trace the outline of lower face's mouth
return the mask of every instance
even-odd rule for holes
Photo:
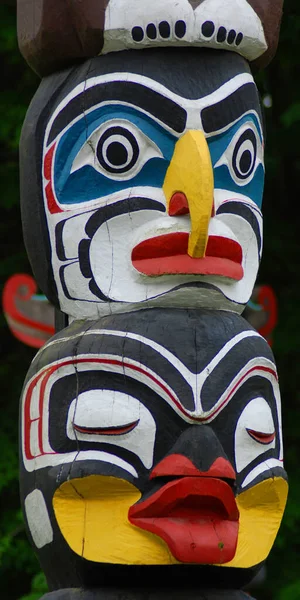
[[[184,232],[166,234],[151,238],[142,242],[133,248],[131,257],[132,263],[136,270],[145,275],[152,276],[156,276],[168,274],[187,274],[216,275],[230,278],[238,281],[243,278],[244,273],[242,265],[242,249],[239,243],[231,239],[219,236],[210,236],[208,240],[205,256],[202,258],[193,258],[188,255],[188,246],[189,234]]]
[[[206,477],[185,477],[169,482],[149,497],[129,508],[129,521],[138,527],[156,534],[166,542],[174,557],[181,562],[186,563],[209,564],[223,564],[233,559],[236,551],[239,523],[239,514],[235,500],[234,494],[229,484],[221,479]]]

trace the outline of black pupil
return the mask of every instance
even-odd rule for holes
[[[252,162],[252,156],[250,150],[245,150],[242,154],[240,161],[240,169],[243,174],[245,174],[250,170]]]
[[[117,167],[126,164],[126,163],[128,159],[128,152],[125,146],[121,143],[117,141],[116,141],[109,144],[106,151],[107,159],[109,163]]]

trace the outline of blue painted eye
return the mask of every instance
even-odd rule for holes
[[[163,158],[162,153],[153,141],[133,123],[124,119],[112,119],[102,124],[88,139],[83,145],[74,160],[72,165],[71,174],[85,166],[90,165],[98,172],[113,180],[127,180],[136,176],[145,164],[152,158]]]
[[[256,163],[257,151],[257,144],[256,137],[252,129],[247,129],[240,137],[234,148],[232,159],[232,167],[237,178],[244,180],[248,179],[253,172]]]
[[[255,126],[253,122],[246,122],[236,133],[231,141],[225,151],[215,165],[215,168],[225,165],[228,167],[231,176],[235,183],[240,186],[244,186],[250,183],[253,178],[259,164],[263,164],[263,148],[262,143]]]
[[[136,164],[139,158],[139,146],[134,135],[124,127],[118,127],[114,126],[107,129],[101,136],[98,142],[96,150],[97,158],[101,167],[110,173],[125,173],[131,170]]]

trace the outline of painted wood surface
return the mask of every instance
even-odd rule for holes
[[[54,321],[54,309],[44,296],[36,294],[37,290],[37,286],[34,280],[31,276],[23,274],[16,274],[7,281],[4,286],[2,300],[4,314],[8,324],[14,336],[25,344],[39,349],[55,332]]]
[[[250,67],[268,63],[276,47],[283,0],[186,0],[144,3],[133,0],[78,1],[18,0],[19,47],[29,64],[44,77],[25,118],[20,147],[22,221],[26,246],[38,287],[71,325],[62,329],[41,348],[28,371],[21,397],[21,496],[28,534],[48,580],[50,593],[44,598],[172,598],[245,599],[242,589],[261,568],[274,544],[287,498],[287,475],[284,471],[280,395],[275,360],[267,342],[241,315],[252,295],[262,253],[262,203],[264,180],[264,128],[261,103]],[[265,288],[261,289],[251,310],[261,303],[275,324],[275,309]],[[269,335],[263,319],[258,324]]]
[[[208,564],[232,586],[239,578],[245,584],[267,557],[273,544],[285,506],[287,487],[283,461],[280,397],[276,369],[272,352],[266,341],[239,315],[223,311],[188,311],[169,309],[154,309],[103,318],[96,322],[75,322],[55,336],[37,353],[27,377],[22,395],[21,428],[23,434],[21,483],[27,527],[51,586],[67,587],[69,579],[79,587],[89,571],[95,585],[100,586],[106,565],[163,567],[186,565],[194,582],[196,564],[203,579],[211,576]]]
[[[262,115],[258,93],[247,62],[238,54],[211,50],[175,49],[147,51],[147,62],[143,52],[118,52],[96,58],[70,71],[46,78],[42,83],[28,112],[21,139],[21,200],[25,242],[37,282],[50,301],[72,318],[95,318],[109,314],[150,307],[199,308],[224,309],[241,313],[251,296],[262,253],[262,202],[264,175]],[[179,190],[189,209],[174,209],[174,196]]]

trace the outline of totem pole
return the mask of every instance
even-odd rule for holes
[[[28,372],[21,398],[21,495],[28,532],[49,583],[48,600],[144,600],[148,599],[241,600],[247,596],[242,589],[262,566],[274,543],[288,494],[283,461],[280,398],[276,368],[268,343],[240,315],[251,296],[261,258],[264,130],[260,101],[249,65],[265,66],[275,52],[283,0],[153,0],[150,4],[140,0],[18,0],[19,48],[28,62],[43,78],[26,116],[21,139],[21,197],[24,238],[36,281],[61,316],[56,335],[38,352]]]

